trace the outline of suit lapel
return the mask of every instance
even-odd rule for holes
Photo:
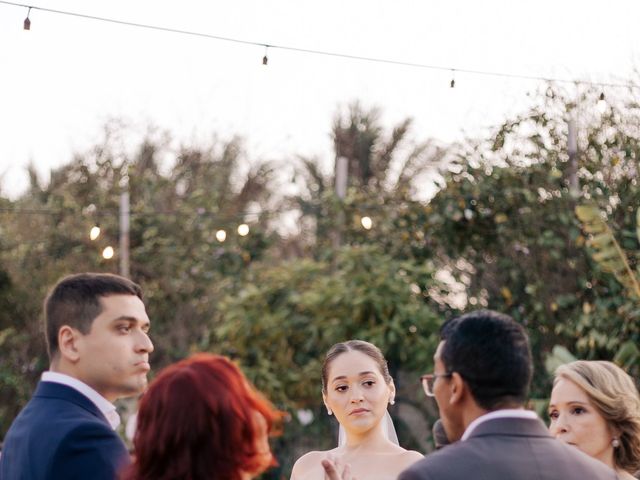
[[[47,381],[40,381],[34,394],[34,398],[53,398],[66,401],[74,404],[82,408],[106,423],[109,425],[108,421],[104,415],[99,409],[91,400],[81,393],[73,388],[65,385]]]

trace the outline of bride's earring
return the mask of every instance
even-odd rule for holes
[[[327,407],[327,411],[328,415],[331,415],[329,416],[333,415],[333,413],[331,409]]]
[[[619,447],[620,446],[620,442],[618,438],[614,437],[611,442],[611,445],[614,449]]]
[[[393,397],[389,400],[389,404],[391,405],[394,405],[395,403],[395,399]]]

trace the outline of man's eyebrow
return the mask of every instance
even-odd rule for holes
[[[112,323],[121,322],[121,321],[125,321],[131,324],[134,324],[141,323],[143,327],[150,327],[150,321],[148,320],[140,320],[136,317],[135,317],[124,315],[121,316],[116,318],[112,320]]]
[[[138,321],[139,320],[135,317],[123,315],[123,316],[118,317],[113,319],[112,322],[122,321],[126,321],[130,323],[137,323]]]

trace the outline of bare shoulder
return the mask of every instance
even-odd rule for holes
[[[406,450],[403,454],[402,456],[408,460],[411,460],[416,461],[424,458],[423,454],[417,451],[410,450]]]
[[[406,450],[399,455],[399,463],[403,469],[407,468],[414,463],[424,458],[424,455],[419,452],[411,450]]]
[[[298,459],[293,466],[291,478],[293,480],[300,480],[309,476],[309,474],[315,470],[322,471],[321,461],[327,457],[327,454],[334,452],[336,450],[329,450],[327,451],[312,451],[307,453]]]

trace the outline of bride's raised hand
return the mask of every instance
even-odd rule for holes
[[[326,459],[322,460],[322,465],[325,471],[325,480],[357,480],[351,473],[349,464],[332,455],[327,455]]]

